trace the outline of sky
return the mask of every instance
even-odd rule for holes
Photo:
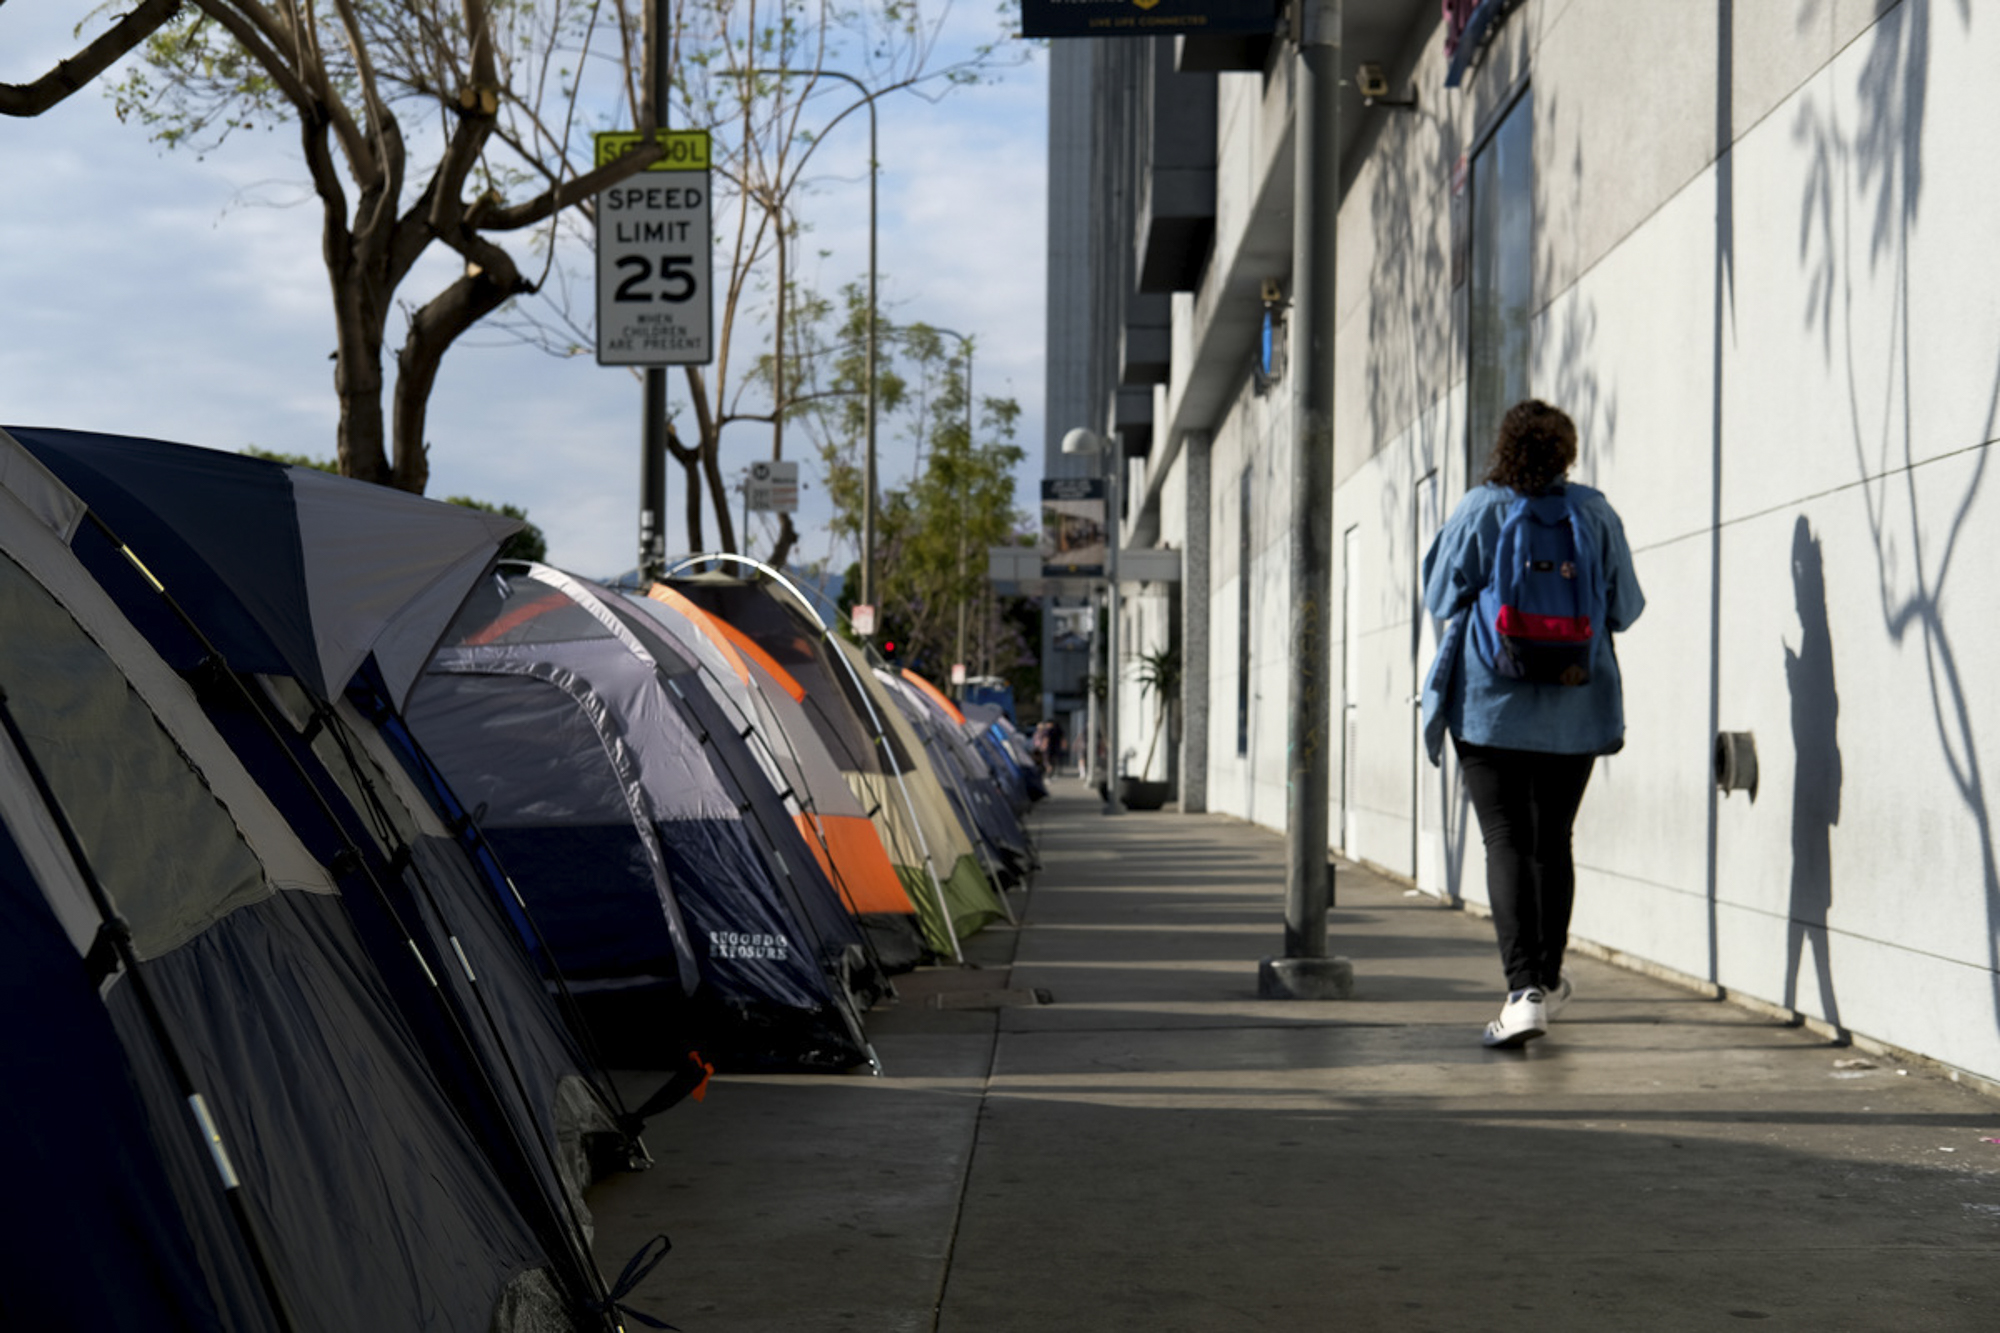
[[[119,123],[102,88],[87,88],[38,118],[0,120],[0,423],[139,435],[233,451],[246,446],[330,459],[339,413],[333,383],[333,318],[320,248],[319,214],[289,128],[239,137],[204,157],[154,144],[140,125]],[[902,92],[879,99],[878,253],[884,318],[951,328],[974,338],[974,392],[1015,398],[1021,406],[1017,507],[1032,512],[1041,465],[1045,248],[1046,52],[1014,41],[997,83],[955,90],[934,103]],[[633,370],[598,366],[590,355],[563,360],[475,328],[447,356],[430,406],[431,494],[519,505],[548,538],[550,562],[585,576],[608,577],[635,564],[643,387]],[[867,274],[867,117],[858,111],[828,133],[802,211],[811,229],[818,284],[828,293]],[[97,0],[15,0],[0,4],[0,82],[25,83],[77,48],[71,33]],[[802,458],[798,560],[854,558],[832,546],[817,463],[793,436],[786,455]],[[991,37],[997,21],[990,5],[974,0],[951,10],[946,50]],[[769,429],[742,425],[722,440],[724,473],[733,476],[769,452]],[[880,431],[877,462],[884,489],[908,479],[913,446]],[[669,468],[668,549],[686,549],[680,469]],[[688,420],[679,371],[669,376],[671,407]],[[393,320],[384,377],[391,375],[400,322]],[[825,101],[829,119],[848,103],[833,93]]]

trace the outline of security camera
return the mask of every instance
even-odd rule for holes
[[[1355,85],[1367,107],[1414,110],[1417,105],[1414,87],[1409,98],[1395,99],[1389,98],[1390,84],[1381,63],[1368,62],[1359,65],[1356,72]]]

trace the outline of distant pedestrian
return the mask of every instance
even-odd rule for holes
[[[1517,1047],[1545,1034],[1549,1020],[1570,1001],[1574,986],[1562,968],[1575,892],[1571,829],[1596,757],[1623,748],[1622,684],[1611,636],[1636,621],[1645,604],[1620,519],[1600,491],[1565,480],[1577,457],[1577,429],[1565,412],[1538,400],[1526,400],[1504,414],[1485,479],[1464,497],[1423,559],[1424,605],[1437,620],[1449,622],[1423,692],[1425,738],[1434,765],[1448,730],[1485,842],[1488,897],[1508,989],[1501,1013],[1483,1032],[1486,1046]]]
[[[1045,777],[1052,773],[1056,757],[1055,748],[1054,721],[1045,717],[1036,726],[1032,734],[1031,743],[1038,770]]]

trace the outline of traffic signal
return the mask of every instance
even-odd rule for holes
[[[888,639],[883,642],[882,651],[885,659],[893,662],[897,659],[898,643],[892,639]]]

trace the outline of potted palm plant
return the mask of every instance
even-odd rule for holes
[[[1136,660],[1136,677],[1142,688],[1142,694],[1155,701],[1155,719],[1145,758],[1138,768],[1141,774],[1148,772],[1162,736],[1167,729],[1172,711],[1179,699],[1182,682],[1181,661],[1177,647],[1166,646],[1139,656]],[[1150,780],[1139,777],[1120,777],[1120,802],[1130,810],[1158,810],[1172,795],[1172,783],[1169,779]]]

